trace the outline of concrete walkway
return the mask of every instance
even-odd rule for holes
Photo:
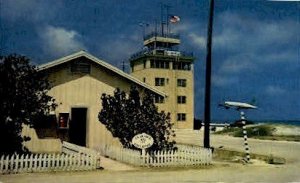
[[[109,158],[107,158],[103,156],[101,156],[101,167],[105,168],[103,169],[105,170],[120,171],[137,170],[140,168],[138,167],[136,167],[126,164],[113,160]]]

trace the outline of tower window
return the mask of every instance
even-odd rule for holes
[[[169,67],[169,62],[165,61],[155,60],[151,60],[150,63],[150,67],[152,68],[156,68],[169,69],[170,65]]]
[[[177,79],[177,86],[180,87],[186,87],[186,79]]]
[[[155,78],[155,86],[165,86],[165,78]]]
[[[157,103],[164,103],[164,97],[157,95],[156,94],[154,99],[156,100],[154,100],[156,104]]]
[[[186,113],[177,113],[177,121],[186,121]]]
[[[177,96],[177,103],[180,104],[185,104],[186,102],[186,96]]]
[[[144,82],[146,82],[146,78],[144,76],[143,81]]]
[[[173,69],[176,70],[191,70],[191,63],[185,62],[173,62]]]

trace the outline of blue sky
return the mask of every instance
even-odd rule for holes
[[[169,13],[180,16],[181,21],[171,27],[172,31],[180,33],[182,41],[181,50],[190,51],[196,56],[195,69],[195,113],[198,118],[203,118],[204,96],[204,87],[207,21],[208,11],[208,0],[177,0],[173,1],[151,0],[83,0],[79,1],[71,0],[58,0],[54,1],[46,0],[1,0],[1,17],[0,21],[1,31],[0,46],[2,55],[17,53],[28,56],[36,64],[41,64],[83,49],[96,56],[120,68],[123,60],[127,61],[130,55],[142,48],[142,29],[139,25],[140,21],[154,25],[155,19],[160,19],[160,2],[171,6]],[[235,0],[229,1],[215,0],[214,30],[213,34],[212,105],[211,111],[212,119],[239,119],[238,113],[234,111],[228,111],[218,108],[217,104],[225,100],[230,100],[248,102],[255,99],[259,109],[248,113],[249,118],[255,120],[271,119],[300,120],[300,2],[274,1],[257,1]],[[146,31],[150,31],[153,27],[149,26]]]

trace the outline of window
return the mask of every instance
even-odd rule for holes
[[[155,101],[153,102],[158,103],[164,103],[164,97],[157,95],[155,95]]]
[[[71,72],[74,73],[82,73],[89,74],[91,69],[91,67],[89,63],[81,61],[76,61],[72,63],[71,66]]]
[[[191,63],[185,62],[173,62],[173,69],[176,70],[191,70]]]
[[[186,87],[186,79],[177,79],[177,86],[180,87]]]
[[[177,113],[177,121],[186,121],[186,113]]]
[[[165,78],[155,78],[155,86],[164,86],[165,84]]]
[[[151,68],[155,68],[154,63],[154,61],[152,59],[150,62],[150,66]]]
[[[150,62],[150,67],[153,68],[158,68],[169,69],[170,65],[169,67],[169,62],[166,61],[152,60]]]
[[[144,60],[143,63],[144,68],[146,68],[146,60]]]
[[[146,82],[146,78],[144,76],[143,81],[144,82]]]
[[[186,102],[186,96],[177,96],[177,103],[180,104],[185,104]]]

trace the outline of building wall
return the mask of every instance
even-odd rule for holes
[[[108,94],[113,95],[114,90],[118,87],[122,90],[129,91],[130,89],[131,83],[127,80],[122,77],[116,75],[99,66],[92,64],[91,70],[91,74],[82,75],[80,74],[72,74],[68,65],[62,65],[60,69],[56,69],[50,73],[49,78],[53,83],[53,87],[48,93],[55,98],[57,103],[59,104],[55,111],[56,115],[66,112],[71,114],[71,107],[83,107],[87,108],[87,118],[86,145],[87,147],[96,148],[100,144],[109,144],[114,143],[118,144],[118,140],[112,137],[111,133],[107,130],[104,125],[98,121],[98,114],[102,108],[101,103],[101,95],[104,93]]]
[[[111,134],[102,123],[98,122],[98,114],[102,108],[101,103],[101,95],[104,93],[112,95],[114,91],[117,87],[128,93],[132,84],[132,81],[118,75],[98,65],[91,63],[92,65],[90,74],[72,74],[70,68],[70,63],[66,63],[46,70],[52,86],[48,94],[54,97],[58,106],[55,110],[56,117],[58,118],[59,113],[69,113],[71,117],[71,108],[76,107],[82,107],[87,108],[86,140],[86,146],[92,148],[96,148],[101,144],[109,144],[120,145],[118,138],[113,138]],[[34,137],[33,140],[26,143],[27,147],[34,152],[43,151],[43,146],[42,142],[46,142],[46,139],[38,139],[38,137]],[[46,138],[50,148],[54,143],[55,149],[58,149],[57,139]],[[143,92],[143,88],[138,88],[142,94]],[[31,131],[30,136],[35,136]]]
[[[164,92],[168,95],[163,104],[157,104],[159,110],[163,110],[171,113],[171,119],[174,124],[174,127],[180,129],[193,129],[194,117],[194,80],[193,67],[191,71],[179,70],[173,70],[171,63],[169,69],[164,69],[150,68],[150,61],[149,58],[146,62],[146,68],[142,67],[145,64],[140,64],[143,62],[136,62],[139,63],[135,65],[131,74],[142,81],[146,78],[145,83],[150,84],[148,85],[154,86],[158,89]],[[155,86],[155,78],[167,78],[169,81],[165,80],[165,86]],[[177,79],[187,79],[187,87],[177,87]],[[186,121],[177,121],[177,113],[186,113],[187,116]],[[177,104],[177,96],[186,96],[186,104]]]
[[[31,140],[29,141],[24,142],[24,144],[31,152],[36,153],[44,152],[45,153],[60,153],[62,150],[62,144],[60,140],[60,139],[47,138],[45,139],[39,139],[35,130],[36,129],[31,128],[27,125],[23,125],[22,134],[22,136],[27,136],[31,138]]]

